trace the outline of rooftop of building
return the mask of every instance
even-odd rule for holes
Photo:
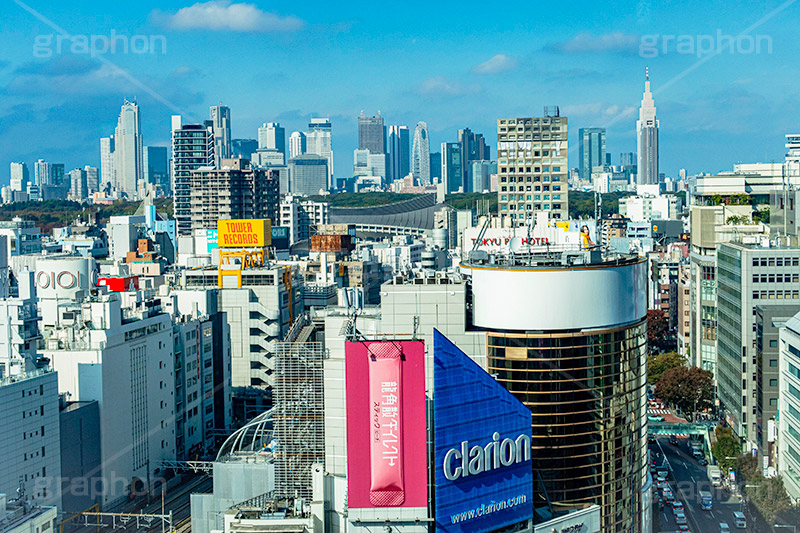
[[[527,249],[523,246],[518,252],[509,251],[492,253],[480,250],[476,250],[469,253],[466,259],[462,260],[461,266],[465,268],[514,269],[528,270],[533,269],[550,269],[584,267],[603,267],[628,265],[647,260],[635,254],[623,254],[601,246],[594,246],[587,249],[576,245],[566,244],[559,245],[548,245]]]
[[[25,373],[11,375],[0,378],[0,387],[20,383],[43,376],[44,375],[53,373],[53,370],[48,368],[43,368],[32,371],[24,372]]]

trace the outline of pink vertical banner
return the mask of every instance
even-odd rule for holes
[[[353,508],[396,507],[427,507],[427,471],[424,344],[420,341],[365,341],[346,343],[346,379],[348,482],[348,507]]]

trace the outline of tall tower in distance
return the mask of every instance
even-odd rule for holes
[[[293,158],[302,155],[306,153],[306,137],[305,133],[297,131],[293,131],[289,138],[289,158]]]
[[[126,100],[122,106],[114,136],[114,185],[118,195],[124,193],[132,200],[137,194],[139,182],[144,178],[143,165],[143,149],[139,108],[137,104]]]
[[[658,137],[659,123],[656,117],[656,108],[650,88],[649,71],[649,66],[646,70],[645,88],[639,112],[639,118],[636,124],[637,134],[637,184],[658,184],[659,172],[659,156]]]
[[[214,135],[214,143],[215,167],[220,169],[220,163],[222,159],[227,159],[231,158],[232,149],[230,117],[230,108],[221,104],[219,106],[210,106],[210,118],[212,123]]]
[[[369,117],[362,111],[358,119],[358,149],[367,150],[372,154],[382,154],[386,153],[386,136],[383,117],[379,113],[375,116]]]
[[[412,151],[412,172],[415,182],[424,185],[430,184],[431,179],[430,166],[430,146],[427,126],[426,122],[418,122],[415,128]]]

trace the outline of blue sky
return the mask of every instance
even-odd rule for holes
[[[796,99],[800,70],[796,28],[800,2],[690,1],[529,2],[511,3],[461,2],[453,6],[438,2],[373,3],[228,1],[130,2],[7,0],[0,6],[0,184],[9,182],[9,162],[44,159],[74,167],[99,164],[99,137],[112,134],[123,99],[136,97],[140,105],[145,145],[168,145],[171,113],[181,113],[188,121],[208,118],[208,106],[221,102],[231,107],[233,138],[254,138],[261,122],[278,121],[290,131],[304,129],[310,115],[332,117],[336,175],[347,175],[352,169],[352,152],[356,144],[356,118],[362,109],[370,116],[380,110],[387,124],[428,122],[434,151],[442,141],[455,141],[457,128],[469,127],[495,142],[495,119],[504,116],[539,116],[544,105],[559,105],[570,124],[570,166],[577,166],[577,130],[581,127],[608,127],[607,146],[616,164],[621,151],[635,151],[635,121],[643,87],[645,65],[649,66],[661,128],[661,171],[672,177],[683,167],[690,173],[730,170],[734,163],[783,159],[783,134],[800,131],[800,106]],[[140,35],[156,46],[152,53],[87,53],[80,47],[79,36],[108,36],[112,32],[129,37]],[[59,52],[47,36],[67,32]],[[719,43],[723,46],[718,54],[705,51]],[[733,53],[726,44],[725,35],[734,38]]]

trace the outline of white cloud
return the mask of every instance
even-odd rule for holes
[[[503,54],[497,54],[488,60],[475,66],[472,70],[473,73],[478,74],[496,74],[514,69],[517,66],[518,62],[516,58]]]
[[[639,50],[641,40],[641,36],[634,34],[628,34],[620,32],[616,32],[597,36],[594,36],[588,33],[580,33],[571,39],[561,42],[549,44],[546,48],[549,50],[567,54],[589,54],[608,53],[637,54]]]
[[[417,92],[424,96],[432,96],[436,97],[447,96],[459,96],[469,94],[474,94],[480,92],[481,88],[479,84],[464,84],[455,80],[450,80],[440,76],[426,79],[419,86]]]
[[[283,16],[260,10],[255,4],[239,3],[232,3],[228,0],[213,0],[206,2],[200,2],[188,7],[181,8],[174,14],[165,13],[159,10],[154,10],[151,14],[151,19],[159,25],[175,30],[200,30],[246,32],[284,32],[297,30],[304,26],[304,21],[294,16]]]

